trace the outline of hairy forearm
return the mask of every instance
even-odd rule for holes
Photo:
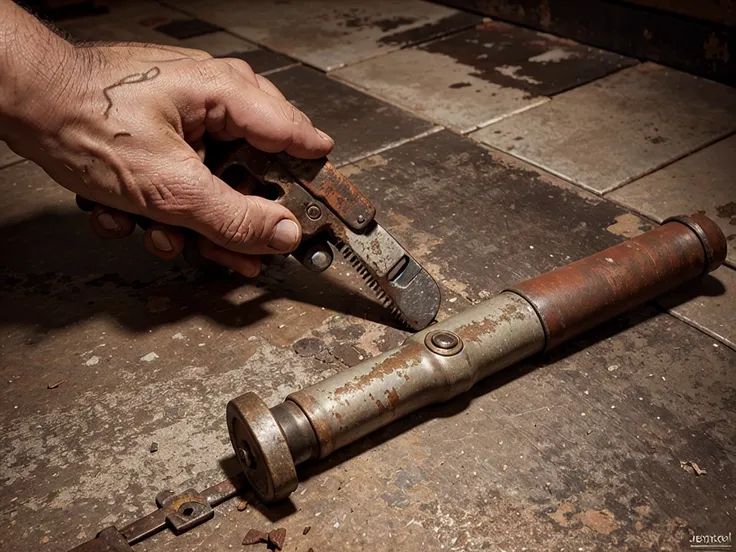
[[[74,47],[42,24],[37,19],[10,0],[0,0],[0,139],[7,140],[11,134],[18,131],[43,119],[53,108],[54,101],[62,96],[70,83],[67,76],[70,71],[62,71],[74,56]]]

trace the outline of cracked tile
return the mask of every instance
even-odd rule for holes
[[[561,94],[545,105],[488,126],[473,134],[474,138],[502,150],[597,193],[605,193],[659,168],[736,130],[736,89],[650,63],[644,63]]]

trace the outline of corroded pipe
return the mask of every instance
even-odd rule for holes
[[[477,381],[536,353],[550,349],[596,325],[718,267],[726,257],[726,240],[718,226],[705,216],[696,214],[686,217],[675,217],[653,230],[587,258],[526,281],[462,313],[409,337],[400,347],[289,395],[283,403],[269,409],[255,393],[246,393],[227,403],[227,420],[231,441],[244,471],[259,498],[268,502],[285,498],[297,488],[296,464],[323,457],[392,421],[429,404],[446,401],[471,388]]]

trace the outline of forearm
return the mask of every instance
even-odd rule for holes
[[[69,71],[60,71],[74,58],[74,47],[50,30],[31,15],[10,0],[0,0],[0,139],[9,140],[13,134],[38,124],[48,116],[52,110],[56,99],[64,95],[71,83]]]

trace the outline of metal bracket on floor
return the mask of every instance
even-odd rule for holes
[[[227,479],[206,489],[201,494],[192,488],[177,494],[172,491],[162,491],[155,497],[158,509],[145,516],[134,521],[121,529],[112,526],[100,531],[95,538],[74,548],[69,552],[133,552],[132,545],[144,540],[168,527],[176,534],[182,534],[214,517],[214,507],[236,496],[246,485],[244,477],[239,476],[234,479]]]

